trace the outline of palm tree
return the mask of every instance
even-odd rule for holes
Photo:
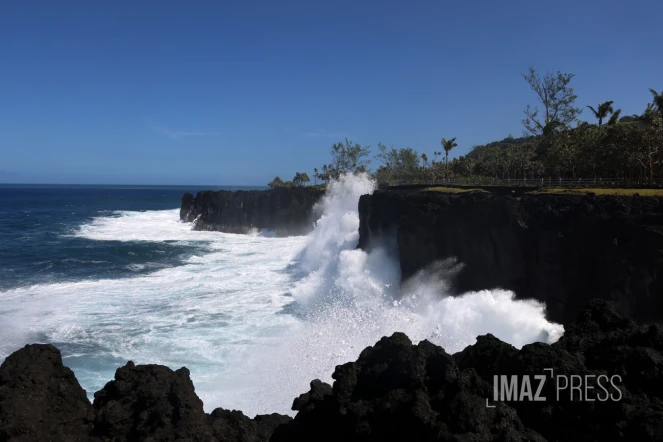
[[[653,96],[653,103],[661,114],[662,119],[663,117],[663,92],[662,90],[660,94],[655,91],[656,90],[649,88],[651,89],[649,89]]]
[[[618,124],[620,116],[621,112],[621,109],[616,109],[612,114],[607,124],[610,125]]]
[[[422,168],[423,166],[424,168],[428,161],[428,158],[426,154],[424,153],[423,152],[421,156],[422,162]]]
[[[594,115],[599,121],[598,125],[601,126],[604,118],[607,118],[610,113],[611,115],[614,111],[612,105],[614,101],[607,101],[598,105],[598,109],[595,109],[591,106],[587,106],[593,113]]]
[[[649,124],[653,124],[656,120],[658,116],[656,112],[656,111],[657,106],[656,105],[652,103],[648,103],[646,108],[641,117],[640,116],[641,120]]]
[[[449,153],[453,148],[458,146],[456,142],[455,143],[456,137],[446,141],[445,137],[441,139],[441,143],[445,152],[445,158],[446,166],[447,178],[448,176],[448,157]]]

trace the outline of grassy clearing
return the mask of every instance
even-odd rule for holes
[[[627,188],[558,188],[553,187],[549,188],[544,188],[531,192],[533,194],[575,194],[584,195],[590,192],[594,193],[597,195],[608,195],[631,196],[637,193],[641,196],[663,196],[663,189],[649,189]]]
[[[473,188],[466,188],[446,187],[429,187],[431,188],[426,188],[421,191],[433,191],[437,192],[455,194],[471,192],[486,192],[486,190]]]

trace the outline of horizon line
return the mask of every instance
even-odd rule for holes
[[[227,184],[135,184],[131,183],[127,184],[109,183],[22,183],[0,182],[0,186],[131,186],[144,187],[151,186],[174,187],[270,187],[267,185],[249,185]]]

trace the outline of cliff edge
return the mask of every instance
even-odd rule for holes
[[[476,290],[499,288],[513,290],[518,298],[532,298],[545,302],[550,320],[566,324],[573,321],[583,307],[595,296],[614,302],[619,313],[643,322],[663,322],[663,197],[525,194],[520,197],[479,192],[452,194],[420,189],[416,190],[385,190],[362,196],[359,202],[360,226],[360,248],[370,249],[372,241],[383,235],[395,234],[403,280],[439,260],[455,258],[463,265],[461,270],[451,278],[451,290],[455,294]]]
[[[255,229],[272,231],[278,236],[291,236],[308,234],[313,228],[313,224],[318,217],[313,208],[323,195],[325,190],[309,187],[297,187],[293,188],[277,188],[268,190],[210,191],[201,191],[194,196],[187,192],[182,198],[180,217],[182,221],[194,223],[194,229],[218,231],[230,233],[248,233]]]

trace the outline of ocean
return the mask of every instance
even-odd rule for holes
[[[0,361],[27,343],[52,343],[61,350],[65,364],[72,369],[90,398],[112,378],[116,369],[128,362],[162,364],[176,369],[186,365],[207,412],[215,408],[240,409],[249,415],[276,412],[289,414],[293,399],[309,389],[310,380],[318,378],[329,383],[335,366],[356,359],[363,348],[396,331],[406,332],[415,343],[426,338],[453,353],[474,342],[478,334],[490,333],[518,347],[534,341],[554,342],[563,334],[562,326],[547,322],[543,305],[534,301],[517,301],[508,290],[489,290],[452,297],[446,295],[445,275],[454,270],[449,264],[420,274],[402,286],[394,238],[385,238],[368,253],[356,249],[359,223],[357,204],[360,195],[374,191],[374,183],[366,176],[348,176],[331,185],[321,204],[323,214],[308,236],[277,238],[266,232],[245,235],[193,231],[190,224],[178,221],[182,193],[210,189],[164,186],[48,186],[0,185]]]

